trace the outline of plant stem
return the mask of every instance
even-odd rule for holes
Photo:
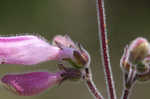
[[[105,99],[103,97],[96,87],[92,79],[92,75],[90,69],[89,68],[85,68],[85,80],[87,81],[85,81],[88,88],[90,92],[95,98],[96,99]]]
[[[128,99],[130,91],[130,89],[124,88],[123,95],[122,94],[122,99]]]
[[[136,70],[135,70],[131,68],[130,68],[128,73],[124,72],[124,87],[122,95],[122,98],[120,99],[128,99],[129,97],[130,92],[131,93],[130,89],[131,90],[135,83],[137,78]]]
[[[104,70],[106,79],[107,89],[109,93],[109,98],[112,99],[116,99],[116,93],[114,84],[113,77],[110,64],[109,55],[107,41],[107,36],[106,27],[105,20],[104,5],[103,0],[97,0],[97,11],[98,23],[99,27],[98,25],[99,33],[99,37],[101,48],[101,50],[102,54],[101,52],[102,60],[104,65],[102,66],[104,66]]]

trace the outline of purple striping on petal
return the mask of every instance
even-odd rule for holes
[[[17,74],[12,74],[6,75],[2,78],[1,82],[8,86],[12,89],[14,89],[11,91],[15,91],[15,93],[19,94],[17,95],[26,96],[30,96],[38,94],[51,87],[61,82],[63,79],[60,72],[55,73],[43,72],[31,72],[33,73]]]
[[[29,40],[37,38],[37,37],[30,35],[26,35],[28,36],[21,36],[7,37],[0,37],[0,44],[2,42],[6,42],[4,43],[9,42],[15,42],[19,41],[20,43],[20,41]]]

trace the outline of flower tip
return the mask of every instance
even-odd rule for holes
[[[1,86],[7,89],[7,90],[12,92],[17,95],[20,95],[16,88],[15,88],[9,84],[8,84],[6,79],[3,79],[8,77],[8,75],[5,75],[2,79],[0,83]]]

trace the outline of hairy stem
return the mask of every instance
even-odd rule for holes
[[[107,41],[107,36],[106,27],[105,20],[104,5],[103,0],[97,0],[97,9],[98,25],[99,33],[99,37],[101,48],[102,59],[104,66],[104,70],[106,79],[107,89],[109,93],[109,98],[112,99],[116,99],[116,93],[114,84],[113,77],[112,73],[109,59],[109,55]]]
[[[130,92],[131,94],[131,90],[134,85],[135,84],[137,75],[136,74],[136,70],[130,68],[130,69],[129,73],[125,73],[124,71],[124,87],[122,95],[122,98],[120,99],[128,99],[129,97]]]
[[[123,92],[122,99],[128,99],[130,91],[130,89],[124,88]]]
[[[129,88],[125,87],[124,87],[122,95],[122,98],[120,99],[129,99],[129,95],[131,94],[132,87],[133,87],[135,82],[132,82],[132,83]]]
[[[96,99],[105,99],[103,97],[96,87],[92,79],[92,75],[90,69],[89,68],[85,68],[85,81],[88,88],[90,92],[95,98]]]

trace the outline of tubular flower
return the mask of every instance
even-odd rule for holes
[[[66,80],[77,81],[82,78],[82,74],[80,70],[75,68],[67,68],[62,65],[60,67],[60,71],[56,72],[57,73],[45,72],[33,72],[21,74],[8,74],[2,77],[1,82],[2,86],[3,86],[14,93],[21,96],[30,96],[39,94],[47,89],[52,87],[57,84],[61,84],[62,82]]]
[[[60,71],[55,73],[45,72],[35,72],[20,74],[8,74],[1,78],[1,84],[3,85],[15,93],[22,96],[30,96],[38,94],[51,87],[57,84],[61,83],[65,80],[77,81],[83,77],[83,75],[80,68],[85,68],[83,67],[89,66],[90,61],[90,57],[88,53],[80,44],[76,44],[71,40],[69,36],[66,35],[64,36],[59,35],[54,37],[53,42],[53,44],[48,43],[45,39],[38,36],[30,35],[26,35],[22,36],[4,37],[0,37],[0,64],[15,64],[32,65],[51,60],[63,61],[67,61],[71,63],[75,68],[68,68],[62,65],[59,66],[60,70]]]
[[[53,41],[53,45],[49,43],[43,38],[37,36],[31,35],[23,35],[25,36],[20,36],[4,37],[0,37],[0,63],[3,64],[16,64],[31,65],[36,64],[47,61],[52,60],[56,60],[60,61],[64,60],[69,61],[73,65],[77,67],[83,67],[90,62],[90,58],[87,51],[80,46],[82,45],[78,45],[73,42],[67,35],[63,36],[59,35],[54,37]]]
[[[8,74],[3,77],[1,81],[3,85],[9,89],[10,90],[19,95],[24,96],[30,96],[38,94],[51,87],[55,85],[60,83],[63,79],[63,77],[62,77],[60,72],[55,73],[45,72],[31,72],[33,73],[17,74]]]
[[[37,36],[29,35],[25,35],[23,36],[5,37],[0,37],[0,63],[3,64],[19,64],[28,65],[37,64],[45,61],[52,60],[62,60],[67,58],[68,59],[73,58],[73,54],[74,50],[73,48],[64,48],[62,49],[56,46],[50,44],[43,39]]]

